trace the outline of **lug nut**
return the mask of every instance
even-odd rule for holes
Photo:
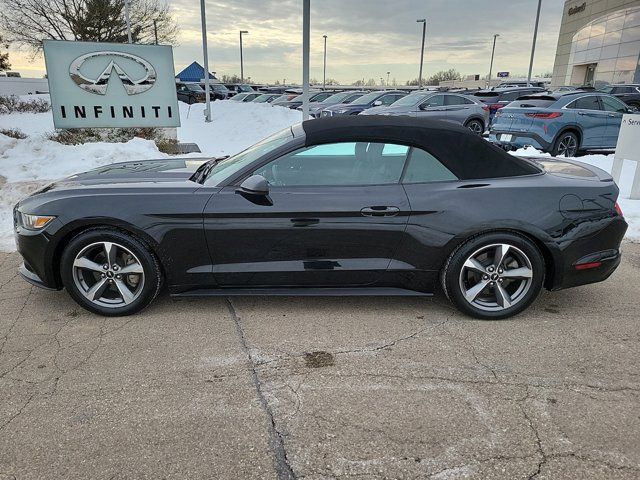
[[[112,268],[114,271],[118,271],[119,269],[118,265],[113,265]]]
[[[119,274],[117,274],[116,277],[116,279],[121,279],[121,275]]]
[[[500,274],[504,273],[503,272],[503,269],[499,269],[498,272]]]
[[[499,283],[503,283],[503,279],[501,277],[498,281]]]
[[[489,276],[487,275],[483,275],[483,280],[488,280],[489,278]]]
[[[496,282],[492,281],[491,280],[490,285],[495,285],[495,283]]]
[[[489,273],[490,272],[493,272],[494,270],[494,266],[493,268],[492,266],[488,268]]]
[[[105,273],[102,273],[101,276],[103,278],[107,277],[106,276]]]
[[[109,266],[106,264],[104,264],[103,267],[104,270],[108,270]]]

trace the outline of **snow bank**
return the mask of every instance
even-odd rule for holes
[[[640,200],[635,200],[629,199],[630,195],[636,162],[625,161],[623,167],[620,184],[619,183],[620,193],[618,202],[625,216],[626,221],[630,224],[626,236],[627,238],[636,241],[640,241]],[[612,169],[614,155],[604,155],[594,154],[578,157],[575,160],[595,166],[610,173]],[[514,155],[537,157],[551,157],[548,153],[541,152],[532,147],[528,147],[513,152]]]

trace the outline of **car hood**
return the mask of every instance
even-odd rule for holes
[[[189,158],[185,159],[169,158],[164,159],[133,161],[118,163],[107,165],[85,172],[76,174],[53,183],[36,193],[42,193],[57,190],[97,186],[105,187],[109,185],[163,183],[186,181],[191,177],[198,167],[208,160],[204,158]]]
[[[364,106],[355,106],[351,104],[338,104],[330,106],[329,106],[323,109],[324,110],[332,111],[349,110],[353,110],[362,109],[366,107]]]

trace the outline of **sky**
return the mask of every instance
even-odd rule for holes
[[[374,79],[378,82],[390,72],[390,79],[402,83],[418,76],[422,27],[415,19],[428,18],[423,77],[427,78],[437,71],[453,68],[464,74],[488,74],[493,36],[498,34],[493,72],[508,71],[513,75],[527,73],[537,5],[535,0],[311,0],[311,78],[322,79],[323,53],[323,35],[327,35],[327,77],[346,84],[362,79]],[[248,30],[249,34],[243,35],[245,76],[256,82],[300,82],[302,78],[302,0],[206,0],[210,70],[219,74],[239,74],[239,30]],[[199,0],[168,0],[179,26],[179,43],[174,49],[176,73],[195,60],[202,63],[202,46]],[[564,0],[543,0],[533,74],[552,72]],[[21,72],[23,76],[41,77],[44,73],[44,59],[11,49],[9,53],[13,69]]]

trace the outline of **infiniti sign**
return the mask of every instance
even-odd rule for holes
[[[108,83],[113,70],[118,75],[127,94],[130,95],[138,94],[149,90],[154,84],[156,80],[156,72],[153,66],[146,60],[138,56],[126,53],[113,51],[107,51],[103,52],[94,52],[82,55],[73,60],[70,65],[69,74],[73,81],[81,88],[89,92],[102,95],[106,94]],[[108,62],[106,68],[95,78],[90,78],[82,74],[82,68],[85,63],[96,59]],[[133,79],[131,74],[125,72],[125,68],[121,67],[118,61],[122,62],[124,60],[136,64],[144,69],[144,75],[137,79]]]
[[[50,40],[43,42],[55,128],[179,127],[179,119],[172,48],[168,46],[59,41]]]

